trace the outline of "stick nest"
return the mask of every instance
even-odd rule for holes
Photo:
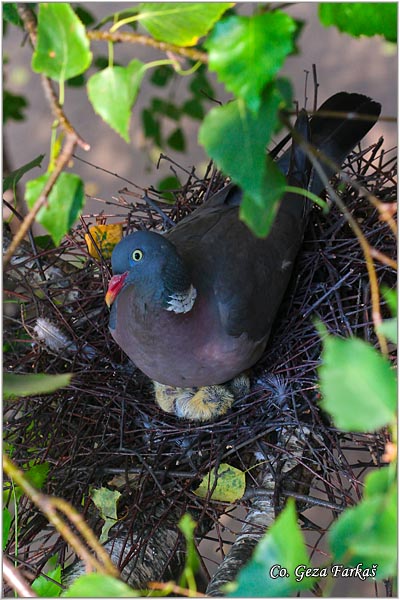
[[[317,206],[313,210],[304,243],[265,355],[252,371],[252,390],[249,396],[239,401],[228,414],[213,424],[192,424],[161,412],[154,402],[149,380],[128,361],[109,335],[108,310],[103,301],[109,276],[109,260],[89,258],[84,236],[90,224],[123,220],[125,230],[169,228],[225,184],[223,178],[210,169],[204,181],[190,173],[186,185],[175,193],[175,204],[163,204],[156,190],[122,190],[116,199],[101,204],[97,215],[86,215],[59,247],[22,245],[5,275],[5,287],[11,310],[6,306],[4,320],[6,351],[4,361],[7,370],[17,373],[74,373],[71,385],[52,394],[16,400],[5,407],[5,439],[17,464],[49,462],[50,469],[43,491],[63,497],[81,510],[98,533],[103,523],[89,498],[90,489],[105,486],[122,492],[119,508],[120,521],[109,534],[134,530],[145,545],[149,522],[156,530],[166,517],[160,506],[173,506],[178,515],[192,509],[215,525],[216,562],[221,559],[226,531],[235,524],[233,517],[225,530],[219,525],[221,514],[232,512],[232,505],[198,498],[193,492],[204,475],[224,461],[243,470],[256,464],[260,453],[278,457],[287,450],[277,445],[277,432],[283,427],[312,430],[301,464],[313,477],[307,495],[327,502],[325,508],[307,510],[317,502],[302,503],[304,530],[320,533],[311,543],[318,551],[328,522],[339,512],[327,506],[347,507],[361,497],[359,481],[368,466],[379,466],[386,439],[385,433],[354,435],[337,431],[318,407],[318,367],[320,363],[321,341],[314,324],[316,319],[322,322],[330,333],[345,337],[354,335],[377,345],[372,322],[370,284],[363,252],[346,219],[334,204],[326,215]],[[20,501],[18,559],[36,576],[51,556],[59,552],[62,561],[68,557],[67,545],[26,497]],[[345,163],[345,171],[383,204],[392,205],[396,194],[396,169],[394,152],[383,152],[381,139],[375,146],[353,154]],[[336,178],[334,185],[372,248],[394,259],[397,243],[391,229],[368,199]],[[395,270],[378,260],[374,262],[380,286],[395,287]],[[247,490],[257,489],[257,467],[247,472]],[[381,305],[382,318],[390,316],[385,304]],[[52,336],[42,331],[54,327]],[[16,549],[11,546],[7,550],[12,556]],[[248,499],[237,503],[246,507]]]

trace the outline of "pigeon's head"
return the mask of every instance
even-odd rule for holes
[[[114,302],[120,293],[128,287],[134,288],[134,293],[138,300],[150,302],[167,310],[179,313],[188,312],[193,306],[196,296],[196,291],[192,284],[186,267],[172,242],[160,234],[147,231],[139,231],[125,237],[114,248],[111,259],[113,276],[110,280],[105,300],[109,307]]]

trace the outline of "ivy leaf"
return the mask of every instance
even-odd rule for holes
[[[158,3],[141,3],[139,7],[139,14],[140,22],[149,32],[155,39],[181,46],[193,46],[198,42],[199,38],[207,34],[216,22],[228,8],[233,7],[235,3],[196,3],[186,2],[182,3],[166,2]]]
[[[68,386],[71,380],[72,374],[49,375],[43,374],[29,374],[29,375],[9,373],[3,374],[3,394],[5,399],[10,399],[51,393],[59,388]]]
[[[111,490],[102,486],[101,488],[92,490],[91,498],[98,509],[101,517],[104,521],[100,538],[100,543],[104,544],[108,539],[109,530],[118,522],[117,507],[121,493],[116,490]]]
[[[23,175],[31,170],[36,167],[40,167],[45,155],[40,155],[28,163],[20,167],[11,173],[3,179],[3,192],[9,189],[14,189],[17,184],[23,176]]]
[[[196,490],[193,493],[202,498],[206,498],[210,490],[212,490],[211,499],[229,502],[234,502],[242,497],[245,491],[245,473],[242,471],[226,463],[221,463],[216,474],[214,470],[209,473],[204,477]]]
[[[319,17],[323,25],[327,26],[334,25],[341,31],[356,37],[363,35],[367,36],[382,35],[389,41],[395,43],[397,40],[397,3],[393,2],[366,2],[325,2],[319,4]]]
[[[375,431],[392,422],[395,416],[397,395],[397,388],[395,375],[388,360],[380,354],[371,346],[359,338],[342,339],[332,336],[327,336],[324,340],[324,347],[322,357],[322,365],[319,370],[321,390],[323,398],[321,405],[332,417],[336,426],[347,431]]]
[[[36,48],[32,60],[32,69],[36,72],[42,73],[58,81],[69,79],[83,73],[91,65],[92,55],[85,28],[68,3],[39,3],[39,9]]]
[[[253,110],[258,110],[261,100],[261,93],[266,84],[270,82],[281,68],[287,55],[294,50],[294,38],[297,28],[296,22],[289,16],[279,10],[264,14],[245,17],[233,16],[218,22],[205,46],[209,52],[209,65],[211,70],[216,72],[219,80],[224,83],[229,91],[244,99],[247,105]]]
[[[142,119],[142,123],[145,137],[148,138],[153,139],[156,145],[160,147],[162,146],[161,131],[160,124],[159,120],[155,118],[153,112],[148,109],[144,109],[141,115]]]
[[[229,597],[285,597],[302,590],[311,589],[315,583],[315,578],[305,577],[299,582],[294,576],[295,570],[299,565],[309,566],[308,555],[301,531],[298,525],[294,501],[290,499],[285,508],[256,547],[252,557],[240,571],[235,582],[225,585]],[[276,573],[273,568],[281,564],[291,576],[272,578]]]
[[[97,573],[90,573],[77,578],[67,590],[63,593],[63,597],[78,598],[111,598],[134,597],[141,597],[140,592],[134,590],[120,580],[111,576]]]
[[[87,85],[89,99],[96,113],[100,115],[104,121],[114,129],[126,142],[130,142],[129,133],[129,127],[132,107],[136,99],[145,70],[144,65],[141,61],[135,59],[126,67],[115,66],[107,68],[91,76]]]
[[[64,172],[61,173],[49,195],[47,204],[40,209],[37,215],[36,219],[51,235],[56,245],[60,243],[63,237],[73,225],[84,205],[85,199],[83,181],[76,175]],[[38,178],[27,182],[25,195],[25,199],[30,209],[32,208],[40,195],[50,175],[47,173]]]
[[[218,167],[243,189],[245,199],[241,214],[252,229],[258,235],[267,235],[269,228],[282,188],[282,178],[266,159],[265,148],[279,125],[279,109],[284,101],[276,85],[270,85],[264,92],[259,110],[255,112],[250,110],[242,98],[223,106],[212,109],[206,116],[199,130],[199,140]],[[273,182],[268,181],[266,177],[272,174]],[[253,207],[256,214],[251,214]],[[262,212],[266,213],[265,219]],[[254,224],[257,230],[253,229]],[[276,184],[276,189],[272,183]]]

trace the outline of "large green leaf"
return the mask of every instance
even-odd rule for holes
[[[259,110],[255,112],[249,109],[242,98],[226,105],[212,109],[206,116],[199,130],[199,140],[218,167],[228,175],[244,190],[245,204],[241,215],[251,227],[256,226],[256,235],[267,235],[271,221],[271,215],[276,209],[276,203],[282,191],[283,178],[266,159],[265,148],[279,124],[279,110],[283,102],[281,95],[276,85],[270,85],[264,92]],[[253,207],[257,214],[252,215]]]
[[[68,3],[39,3],[39,9],[36,48],[32,60],[32,67],[34,71],[42,73],[58,81],[74,77],[84,72],[90,65],[92,58],[89,43],[84,26],[74,12]]]
[[[51,235],[56,245],[60,243],[63,237],[73,225],[84,205],[85,199],[83,181],[76,175],[62,172],[48,197],[48,203],[40,209],[36,217],[37,221],[43,225]],[[25,198],[29,208],[32,208],[43,189],[50,175],[47,173],[34,180],[28,181],[26,187]]]
[[[93,598],[109,598],[132,597],[141,597],[140,592],[135,591],[122,581],[109,575],[104,575],[97,573],[90,573],[81,576],[73,582],[71,586],[63,593],[63,597],[78,598],[86,597]]]
[[[141,3],[139,9],[139,13],[140,22],[150,33],[155,39],[181,46],[193,46],[198,42],[199,38],[207,34],[216,22],[226,10],[234,5],[234,3],[199,3],[183,2],[179,3],[169,2],[162,2],[158,3]]]
[[[309,589],[314,585],[315,579],[308,577],[302,577],[299,571],[296,577],[296,568],[300,566],[305,568],[309,566],[309,560],[302,534],[298,525],[294,501],[289,500],[285,508],[265,535],[257,545],[250,561],[240,570],[236,582],[226,586],[229,597],[283,597],[291,595],[296,592]],[[288,575],[278,576],[279,566],[283,567]]]
[[[270,82],[282,66],[286,57],[294,48],[294,37],[297,27],[295,21],[289,16],[279,11],[247,17],[233,16],[218,22],[205,46],[209,51],[209,68],[216,72],[219,80],[225,84],[227,88],[237,96],[243,98],[251,109],[258,110],[261,100],[261,93],[266,84]]]
[[[326,26],[334,25],[341,31],[356,37],[361,35],[372,36],[379,34],[384,36],[388,41],[397,42],[397,3],[390,2],[322,2],[319,5],[319,16],[322,23]]]
[[[109,67],[91,76],[87,85],[89,98],[96,113],[100,115],[104,121],[110,125],[125,141],[129,142],[129,127],[131,115],[131,110],[136,98],[145,71],[144,64],[140,61],[135,59],[126,67]]]
[[[324,347],[322,357],[322,365],[319,372],[322,397],[322,406],[332,417],[337,427],[351,431],[375,431],[392,422],[395,417],[397,392],[396,380],[395,375],[388,360],[376,351],[372,346],[357,338],[342,339],[331,336],[327,336],[324,340]]]
[[[28,163],[20,167],[8,175],[3,179],[3,192],[9,189],[13,189],[23,176],[25,174],[35,167],[40,167],[45,155],[42,154],[37,157]]]
[[[397,484],[395,479],[388,477],[389,469],[385,468],[378,472],[370,473],[366,480],[366,491],[364,499],[356,507],[346,510],[331,529],[329,536],[329,541],[335,563],[344,563],[352,568],[360,564],[366,567],[376,566],[376,578],[381,579],[396,575],[397,563]]]
[[[43,394],[48,394],[60,388],[68,386],[71,380],[72,374],[49,375],[43,374],[30,374],[26,375],[22,374],[5,373],[3,376],[3,395],[5,399],[38,395]]]

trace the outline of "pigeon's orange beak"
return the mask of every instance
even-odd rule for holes
[[[125,280],[129,272],[125,272],[125,273],[118,275],[112,277],[109,283],[107,292],[105,297],[105,301],[108,307],[110,307],[123,286]]]

